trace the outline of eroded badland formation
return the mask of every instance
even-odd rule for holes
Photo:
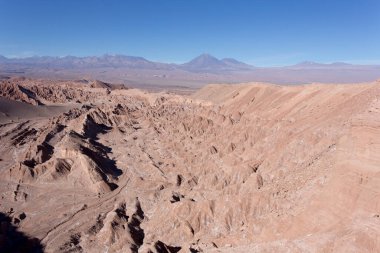
[[[165,93],[150,93],[134,89],[126,89],[95,81],[55,81],[15,78],[1,81],[0,170],[0,211],[11,219],[12,225],[30,237],[39,239],[46,252],[380,252],[380,83],[333,85],[281,86],[257,83],[237,85],[208,85],[190,96],[183,96]]]

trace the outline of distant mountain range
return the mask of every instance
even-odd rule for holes
[[[40,56],[24,58],[10,58],[0,57],[0,62],[4,63],[13,64],[18,64],[28,66],[52,67],[69,68],[85,68],[120,67],[125,67],[147,69],[163,69],[170,68],[170,64],[161,63],[157,63],[149,61],[142,57],[129,56],[119,55],[105,55],[100,57],[94,56],[84,57],[68,56],[62,57]]]
[[[254,67],[231,58],[219,59],[208,54],[203,54],[186,63],[182,64],[173,64],[156,62],[150,61],[142,57],[119,55],[106,55],[98,57],[94,56],[86,57],[67,56],[63,57],[40,56],[24,58],[7,58],[3,56],[0,56],[0,63],[4,63],[17,65],[48,67],[63,68],[100,68],[104,67],[121,68],[126,67],[136,69],[162,69],[160,70],[180,69],[188,71],[203,72],[208,72],[247,70],[251,69]]]
[[[150,61],[142,57],[119,55],[114,55],[92,56],[84,57],[68,56],[62,57],[42,56],[38,56],[23,58],[7,58],[0,55],[0,63],[7,64],[31,66],[65,68],[100,68],[105,67],[118,68],[149,69],[160,69],[165,70],[176,69],[180,69],[188,71],[201,72],[237,71],[247,71],[255,69],[256,67],[237,60],[232,58],[219,59],[209,54],[202,54],[197,57],[184,64],[173,64]],[[299,68],[303,69],[322,68],[349,68],[363,66],[369,66],[367,65],[356,65],[340,62],[325,64],[307,61],[290,66],[282,67],[285,68]]]
[[[232,58],[219,59],[209,54],[202,54],[197,57],[183,64],[173,64],[150,61],[142,57],[119,55],[90,56],[86,57],[67,56],[63,57],[40,56],[24,58],[8,58],[0,55],[0,77],[20,75],[34,77],[44,77],[62,79],[80,78],[84,77],[100,79],[109,82],[117,82],[134,86],[149,85],[153,86],[160,85],[171,85],[199,86],[211,82],[222,83],[260,81],[289,84],[317,82],[365,82],[380,79],[380,65],[356,65],[339,62],[327,64],[306,61],[294,65],[281,67],[259,67],[250,65]]]

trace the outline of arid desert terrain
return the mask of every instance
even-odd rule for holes
[[[380,252],[380,82],[352,84],[318,84],[287,86],[264,83],[249,83],[230,85],[210,84],[189,95],[182,95],[169,92],[152,93],[92,80],[65,81],[14,77],[0,82],[0,217],[1,221],[0,240],[5,249],[17,252],[220,252]]]

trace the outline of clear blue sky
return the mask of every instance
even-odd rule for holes
[[[206,52],[220,58],[231,57],[259,66],[283,65],[296,63],[304,60],[323,62],[345,61],[355,63],[380,63],[380,0],[206,0],[153,0],[149,1],[141,0],[131,1],[93,0],[0,0],[0,54],[10,57],[22,57],[34,55],[64,56],[69,55],[81,56],[111,54],[121,54],[139,56],[152,60],[178,63],[187,61],[199,54]]]

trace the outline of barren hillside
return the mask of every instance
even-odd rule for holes
[[[0,212],[9,216],[20,231],[41,240],[46,252],[375,252],[380,251],[380,151],[380,83],[342,85],[316,84],[304,86],[279,86],[270,84],[254,83],[235,85],[208,85],[190,96],[146,92],[133,89],[112,89],[98,82],[10,79],[1,82],[0,119]]]

